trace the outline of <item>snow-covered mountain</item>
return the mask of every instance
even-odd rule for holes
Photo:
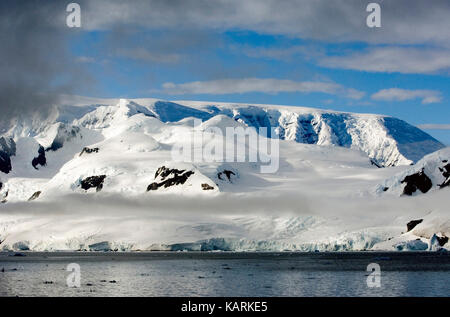
[[[378,194],[389,193],[399,195],[409,195],[407,196],[422,194],[426,193],[430,191],[443,189],[450,186],[450,148],[446,148],[426,156],[413,166],[402,172],[388,179],[376,187],[376,191]]]
[[[430,173],[434,187],[448,171],[442,163],[450,153],[445,149],[423,158],[427,154],[442,149],[443,145],[421,130],[401,120],[386,116],[347,113],[289,106],[229,104],[185,101],[170,102],[151,99],[115,100],[69,97],[62,105],[56,107],[50,117],[44,120],[16,119],[0,138],[0,221],[0,241],[6,237],[0,248],[43,250],[71,249],[178,250],[356,250],[376,248],[393,249],[418,249],[450,235],[448,215],[444,211],[448,203],[448,188],[405,200],[384,191],[403,190],[402,176],[411,175],[421,168],[439,170],[441,175]],[[245,153],[237,154],[237,161],[209,160],[174,160],[173,149],[190,143],[198,132],[203,142],[193,144],[192,153],[205,153],[213,147],[234,145],[235,141],[221,135],[229,128],[268,128],[267,140],[280,136],[278,166],[275,173],[260,173],[264,162],[252,162],[248,159],[253,148],[251,144],[245,144]],[[417,218],[423,219],[413,233],[402,234],[407,223]],[[439,157],[439,166],[426,163],[429,157]],[[202,123],[193,130],[195,119],[201,119]],[[421,238],[422,245],[407,242]],[[384,244],[391,239],[397,244]],[[438,247],[448,247],[447,241]],[[373,188],[379,188],[374,196]]]

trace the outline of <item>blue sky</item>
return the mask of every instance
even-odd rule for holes
[[[288,4],[278,9],[279,20],[269,13],[271,1],[247,2],[244,8],[240,2],[230,1],[207,10],[196,2],[181,9],[175,5],[164,5],[157,1],[158,10],[145,2],[140,1],[128,8],[127,14],[114,18],[99,11],[97,6],[85,5],[83,27],[72,33],[69,48],[76,64],[86,69],[93,83],[77,90],[76,94],[103,97],[123,97],[127,98],[150,97],[173,100],[196,100],[295,105],[353,112],[363,112],[391,115],[427,129],[426,131],[450,146],[450,40],[449,29],[435,21],[437,12],[450,12],[448,1],[436,2],[437,8],[424,12],[423,3],[399,1],[395,4],[381,1],[383,25],[379,30],[367,27],[364,1],[310,2],[294,1],[295,9],[301,4],[308,7],[307,13],[291,13]],[[117,1],[103,3],[110,12],[121,10]],[[410,10],[407,18],[398,17],[398,9]],[[416,21],[409,31],[406,26],[412,21]],[[226,18],[231,9],[235,15]],[[246,10],[252,14],[246,19]],[[337,7],[338,2],[346,8]]]

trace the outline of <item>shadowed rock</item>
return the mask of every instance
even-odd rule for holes
[[[447,164],[441,168],[439,168],[439,169],[442,174],[446,179],[442,184],[438,185],[440,188],[444,188],[445,187],[450,186],[450,163],[448,164]],[[447,163],[447,160],[444,160],[443,163]]]
[[[100,175],[98,176],[94,176],[88,177],[83,180],[80,182],[81,186],[82,189],[87,190],[91,188],[96,188],[96,191],[99,192],[103,188],[103,184],[104,180],[106,177],[106,175]]]
[[[411,231],[413,229],[419,224],[423,222],[423,219],[419,219],[417,220],[413,220],[407,223],[407,232]]]
[[[1,197],[0,203],[5,203],[7,202],[7,198],[9,193],[9,191],[6,191],[2,198]]]
[[[370,161],[371,165],[376,166],[378,168],[383,168],[383,166],[382,166],[375,161],[374,159],[370,159]]]
[[[436,236],[437,239],[440,246],[444,246],[449,240],[449,237],[443,236],[442,237]]]
[[[39,197],[41,193],[41,191],[38,191],[34,193],[28,200],[28,201],[32,201],[38,198],[39,198]]]
[[[0,137],[0,171],[7,174],[12,170],[11,157],[15,155],[16,153],[16,145],[13,139],[8,138]]]
[[[59,123],[57,134],[51,145],[47,148],[46,147],[46,151],[56,151],[61,148],[62,148],[65,142],[70,140],[74,138],[78,135],[80,131],[80,127],[71,126],[61,123]]]
[[[203,190],[214,190],[214,187],[209,185],[209,184],[204,183],[201,185]]]
[[[228,170],[224,170],[224,171],[218,173],[217,175],[218,179],[223,180],[223,175],[225,175],[229,182],[230,180],[231,182],[231,175],[236,176],[236,174],[232,171]]]
[[[80,154],[78,155],[81,156],[85,153],[89,154],[93,153],[97,153],[99,152],[99,148],[98,147],[94,148],[92,148],[84,147]]]
[[[411,175],[406,176],[401,182],[402,183],[406,183],[406,185],[403,191],[403,194],[406,195],[411,196],[418,189],[423,193],[427,192],[432,188],[432,184],[431,179],[422,171],[416,173]]]
[[[44,147],[40,146],[38,152],[38,156],[34,158],[33,157],[32,163],[31,161],[33,167],[37,170],[38,169],[37,167],[38,165],[45,166],[47,162],[46,163],[45,151]]]
[[[155,175],[155,179],[160,177],[162,181],[158,183],[159,182],[154,182],[147,187],[147,191],[156,190],[161,187],[167,188],[173,186],[177,185],[184,184],[190,176],[195,173],[192,171],[188,171],[184,170],[172,169],[162,166],[156,171]]]

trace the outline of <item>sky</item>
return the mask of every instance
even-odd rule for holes
[[[159,0],[145,1],[87,0],[79,1],[81,26],[69,28],[66,19],[71,13],[65,10],[70,1],[21,1],[3,0],[0,5],[0,70],[2,74],[0,81],[0,106],[4,118],[36,111],[44,115],[63,93],[96,97],[123,98],[151,97],[172,100],[192,100],[293,105],[352,112],[374,113],[394,116],[420,127],[445,144],[450,145],[450,0],[379,0],[381,27],[368,27],[366,21],[369,14],[366,9],[371,1],[357,0],[245,0]]]

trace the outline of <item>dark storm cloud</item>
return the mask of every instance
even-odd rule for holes
[[[45,117],[57,102],[59,94],[70,92],[77,82],[81,82],[78,77],[82,74],[78,65],[74,66],[74,60],[68,51],[68,43],[70,32],[77,32],[65,26],[66,4],[60,1],[17,1],[1,0],[0,5],[0,114],[0,128],[4,129],[8,127],[8,120],[18,116],[27,117],[38,115]]]

